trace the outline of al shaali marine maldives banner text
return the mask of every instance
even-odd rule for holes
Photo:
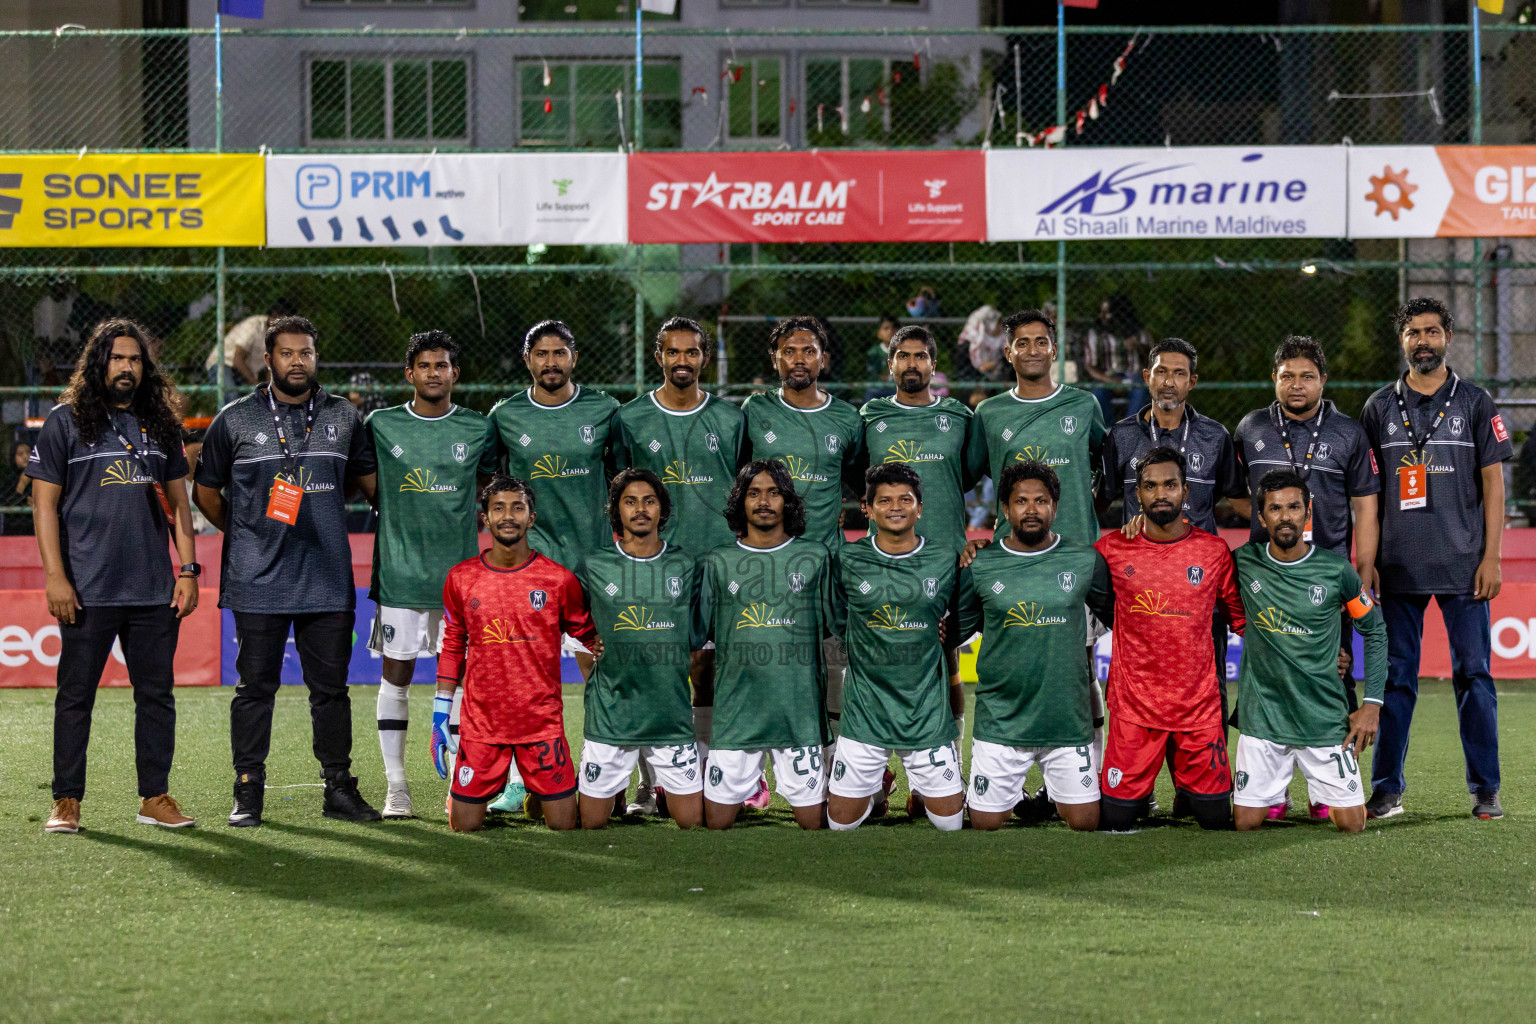
[[[627,241],[626,192],[626,156],[617,154],[288,155],[268,157],[266,205],[267,245],[277,247],[509,245],[544,244],[621,244]]]
[[[257,154],[219,155],[165,154],[125,155],[0,155],[0,246],[26,247],[193,246],[260,246],[263,242],[263,161]]]

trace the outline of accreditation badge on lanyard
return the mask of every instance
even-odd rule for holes
[[[1317,416],[1310,428],[1311,437],[1302,463],[1299,467],[1295,460],[1291,445],[1289,423],[1276,402],[1274,409],[1274,425],[1281,439],[1290,466],[1305,483],[1308,479],[1313,466],[1313,459],[1318,447],[1318,440],[1327,407],[1320,401]],[[1313,543],[1313,508],[1309,503],[1302,539],[1306,543]]]
[[[274,478],[266,516],[290,526],[296,524],[304,494],[299,475],[298,458],[307,447],[314,420],[315,397],[319,391],[318,385],[312,393],[306,407],[305,431],[302,446],[296,451],[291,448],[285,432],[284,418],[279,412],[269,384],[266,395],[273,418],[275,432],[284,459],[284,470]]]
[[[1405,398],[1403,378],[1398,379],[1395,389],[1395,395],[1405,431],[1412,445],[1410,456],[1416,459],[1415,463],[1397,467],[1400,510],[1428,509],[1428,476],[1429,462],[1428,445],[1446,416],[1459,385],[1459,380],[1454,372],[1448,370],[1451,382],[1449,396],[1421,441],[1416,434]]]
[[[163,486],[160,481],[156,480],[148,461],[149,444],[147,435],[141,424],[139,428],[142,447],[137,448],[126,438],[114,415],[113,426],[119,440],[129,454],[133,457],[143,473],[149,480],[167,522],[171,527],[175,527],[175,517]]]

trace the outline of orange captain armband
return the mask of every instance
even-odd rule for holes
[[[1347,602],[1345,606],[1351,617],[1358,620],[1366,616],[1375,607],[1375,603],[1368,592],[1363,587],[1358,596]]]

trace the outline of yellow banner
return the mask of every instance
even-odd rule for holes
[[[179,246],[260,246],[265,242],[264,162],[259,154],[199,155],[86,155],[82,157],[69,155],[0,156],[0,246],[20,247]]]

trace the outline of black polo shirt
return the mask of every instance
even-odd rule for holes
[[[220,606],[247,613],[300,614],[351,610],[356,606],[345,507],[345,480],[376,473],[376,459],[357,411],[347,399],[320,391],[315,399],[313,428],[305,445],[306,404],[275,403],[292,450],[296,453],[299,480],[304,492],[297,521],[291,527],[266,515],[273,482],[285,465],[265,385],[221,409],[208,429],[196,474],[196,483],[225,491],[229,507],[223,545]]]
[[[118,411],[93,445],[82,442],[72,409],[60,404],[49,413],[32,452],[27,471],[32,478],[62,487],[59,505],[60,545],[64,570],[83,607],[169,605],[174,593],[176,571],[169,552],[169,526],[152,483],[180,486],[189,469],[180,441],[169,451],[142,436],[134,414]],[[123,444],[121,437],[143,450],[143,463]]]
[[[1102,454],[1103,494],[1106,498],[1123,497],[1122,524],[1141,512],[1136,492],[1136,466],[1154,447],[1167,446],[1180,450],[1186,460],[1186,482],[1190,490],[1183,511],[1192,524],[1211,533],[1217,530],[1213,507],[1224,497],[1241,497],[1244,492],[1235,457],[1232,438],[1222,423],[1198,413],[1192,406],[1186,404],[1180,425],[1169,432],[1159,429],[1152,420],[1150,407],[1139,414],[1126,417],[1110,426]]]
[[[1369,397],[1360,421],[1383,471],[1381,510],[1382,532],[1378,561],[1382,590],[1387,593],[1460,595],[1474,593],[1476,570],[1485,550],[1485,531],[1481,469],[1512,458],[1513,449],[1508,430],[1492,398],[1484,390],[1450,372],[1444,385],[1432,396],[1420,395],[1407,386],[1405,377]],[[1427,462],[1428,507],[1404,510],[1400,506],[1399,467]],[[1446,414],[1421,454],[1404,427],[1398,399],[1399,384],[1418,440],[1423,441],[1443,408]]]
[[[1278,469],[1296,469],[1306,482],[1313,498],[1313,544],[1351,559],[1352,531],[1352,498],[1380,493],[1381,483],[1369,440],[1357,421],[1339,411],[1332,401],[1322,400],[1315,415],[1300,421],[1284,416],[1279,402],[1251,412],[1240,421],[1235,435],[1238,457],[1246,475],[1249,494],[1257,501],[1259,482],[1266,473]],[[1255,506],[1251,519],[1251,540],[1268,541],[1268,535]],[[1289,455],[1284,444],[1289,437]]]

